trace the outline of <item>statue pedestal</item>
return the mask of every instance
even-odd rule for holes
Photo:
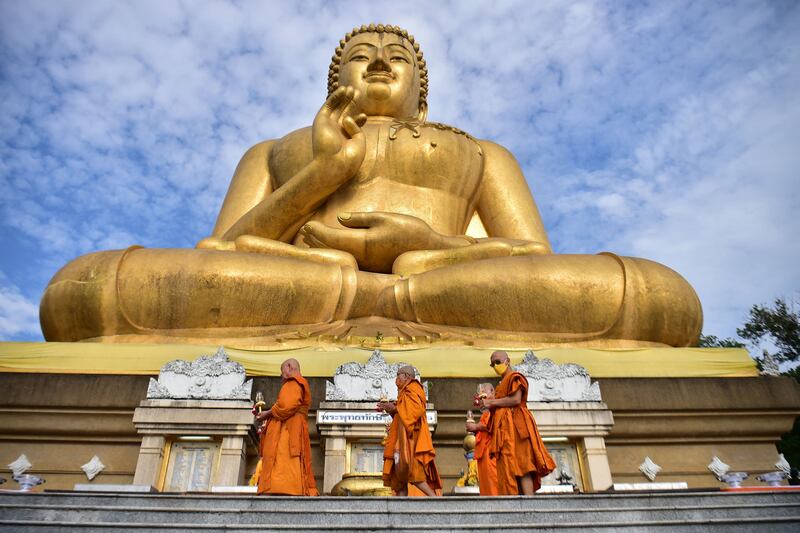
[[[551,478],[555,479],[570,463],[570,449],[574,446],[579,468],[577,472],[571,468],[566,473],[576,480],[575,474],[579,474],[582,487],[585,492],[606,490],[612,486],[612,478],[604,439],[610,432],[614,423],[613,415],[604,402],[528,402],[528,407],[534,415],[539,429],[559,467],[544,480]],[[562,442],[567,446],[558,446]]]
[[[337,401],[326,401],[320,403],[316,421],[319,434],[323,443],[325,460],[322,492],[328,494],[342,479],[345,474],[373,475],[377,479],[376,488],[382,487],[380,480],[383,464],[383,446],[381,442],[384,437],[386,422],[390,417],[375,410],[375,402]],[[427,404],[427,419],[432,434],[435,430],[438,415],[431,404]]]
[[[176,492],[209,491],[212,486],[226,486],[241,485],[244,481],[245,458],[247,447],[255,447],[251,402],[240,400],[144,400],[135,411],[133,421],[138,433],[143,437],[133,482],[138,485],[151,485],[162,491]]]

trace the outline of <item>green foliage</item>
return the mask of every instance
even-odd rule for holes
[[[776,443],[776,446],[779,452],[782,453],[787,461],[794,470],[800,469],[800,417],[797,417],[794,422],[792,430],[782,435],[781,440]]]
[[[698,346],[701,347],[710,347],[733,348],[741,348],[745,347],[745,344],[734,339],[730,338],[719,339],[719,338],[713,335],[705,335],[701,334]]]
[[[800,382],[800,366],[798,366],[784,372],[782,372],[782,375],[789,377],[791,377],[797,381],[799,384]]]
[[[770,340],[778,348],[778,352],[772,355],[779,362],[800,360],[800,315],[794,309],[794,305],[789,306],[783,298],[777,298],[774,303],[774,307],[755,305],[750,309],[750,317],[743,327],[737,329],[737,335],[755,345],[764,340]]]

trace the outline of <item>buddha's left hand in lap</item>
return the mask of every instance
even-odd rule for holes
[[[334,228],[317,221],[312,221],[305,224],[300,232],[306,244],[314,248],[326,248],[346,252],[354,257],[361,269],[373,272],[391,272],[393,264],[397,257],[409,251],[424,250],[440,250],[464,247],[474,243],[475,239],[465,236],[449,236],[438,233],[422,220],[413,216],[395,213],[379,212],[340,213],[338,219],[344,228]]]

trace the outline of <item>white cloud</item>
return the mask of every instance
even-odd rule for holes
[[[40,329],[39,322],[39,310],[38,305],[22,295],[18,287],[11,284],[2,283],[5,277],[0,272],[0,310],[0,339],[11,340],[20,337],[27,338],[39,336]]]

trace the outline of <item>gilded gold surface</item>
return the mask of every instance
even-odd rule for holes
[[[429,342],[473,343],[498,341],[533,345],[612,346],[685,346],[697,343],[703,315],[695,291],[678,273],[648,260],[611,255],[553,255],[537,208],[517,162],[505,148],[444,124],[427,121],[427,68],[417,42],[400,28],[381,25],[356,29],[339,42],[329,72],[329,95],[310,126],[252,147],[238,165],[212,235],[198,242],[197,249],[140,249],[98,252],[75,259],[55,275],[41,301],[41,321],[45,339],[61,341],[217,342],[280,343],[303,336],[335,344],[361,344],[381,333],[384,345]]]
[[[331,495],[336,496],[393,496],[392,488],[384,487],[382,478],[380,473],[345,473],[342,478],[331,490]]]

